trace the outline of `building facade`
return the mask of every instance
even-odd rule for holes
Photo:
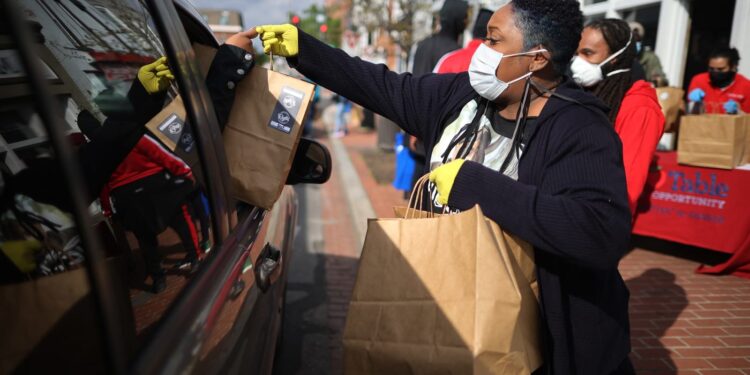
[[[229,36],[244,30],[242,15],[239,11],[222,9],[198,9],[198,11],[204,19],[206,21],[216,37],[220,42],[224,42]]]

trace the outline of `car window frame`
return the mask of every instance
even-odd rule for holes
[[[229,299],[232,288],[243,271],[244,262],[259,233],[266,211],[254,206],[240,223],[236,223],[236,211],[228,208],[234,203],[229,190],[229,173],[223,145],[223,139],[208,91],[195,59],[191,43],[185,32],[181,14],[191,17],[190,7],[179,0],[148,0],[147,5],[173,70],[198,147],[200,161],[205,171],[214,228],[222,228],[215,232],[216,250],[204,261],[197,273],[168,309],[158,325],[154,334],[141,350],[128,372],[135,373],[176,373],[189,372],[199,359],[200,349],[204,341],[208,338],[216,319],[225,303]]]

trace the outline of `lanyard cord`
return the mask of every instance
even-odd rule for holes
[[[447,163],[451,152],[459,143],[463,142],[463,143],[456,156],[456,158],[465,158],[476,140],[480,122],[482,117],[487,111],[489,107],[489,101],[485,99],[481,99],[477,104],[477,111],[471,122],[463,127],[460,131],[449,144],[444,152],[441,156],[443,164]]]
[[[516,158],[520,160],[521,154],[521,142],[526,128],[528,113],[530,105],[530,97],[531,77],[528,77],[524,86],[521,103],[518,109],[516,117],[516,123],[511,143],[511,147],[499,171],[504,174],[510,163],[515,153]]]

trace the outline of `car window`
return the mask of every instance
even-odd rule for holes
[[[89,213],[103,244],[116,286],[117,297],[132,313],[124,324],[129,347],[135,349],[142,344],[208,254],[212,246],[209,210],[201,166],[184,114],[177,103],[177,84],[156,74],[164,70],[157,61],[166,54],[144,2],[131,0],[36,0],[18,2],[33,30],[45,76],[64,118],[65,130],[83,174],[83,181],[89,192]],[[28,87],[22,65],[6,34],[0,41],[0,156],[4,183],[2,223],[0,238],[2,250],[2,287],[11,290],[29,289],[29,295],[14,306],[15,311],[23,311],[40,298],[52,298],[71,291],[57,289],[51,280],[70,274],[81,274],[78,294],[86,295],[88,288],[84,270],[86,252],[78,240],[69,199],[62,182],[65,178],[56,166],[44,125],[34,107],[34,94]],[[49,340],[62,348],[67,345],[62,336],[49,336]],[[30,344],[27,352],[15,354],[22,360],[29,357],[35,348]],[[139,79],[139,70],[156,62],[147,74]],[[63,315],[72,314],[73,306],[57,312]],[[50,290],[41,291],[36,286],[50,284]],[[77,327],[88,332],[93,324]]]

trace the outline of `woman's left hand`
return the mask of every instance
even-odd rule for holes
[[[465,161],[462,159],[456,159],[435,169],[435,170],[430,173],[429,180],[435,184],[438,192],[438,202],[442,205],[447,205],[451,191],[457,175]]]

